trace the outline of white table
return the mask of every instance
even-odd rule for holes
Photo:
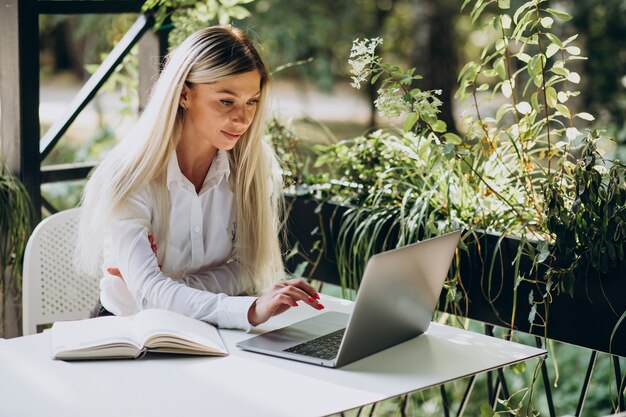
[[[221,334],[231,354],[227,357],[150,356],[139,360],[123,360],[68,362],[51,360],[48,333],[0,341],[0,416],[126,417],[219,416],[317,416],[335,413],[490,370],[545,354],[543,350],[451,327],[433,323],[428,331],[423,335],[339,369],[330,369],[239,350],[234,343],[253,335],[240,331],[222,330]],[[319,313],[303,304],[255,329],[255,333],[273,329]],[[351,312],[352,302],[322,295],[322,302],[328,309]]]

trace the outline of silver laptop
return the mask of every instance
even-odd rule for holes
[[[237,343],[238,348],[329,367],[340,367],[420,335],[428,329],[461,234],[459,230],[441,236],[375,255],[368,261],[355,302],[353,313],[327,312],[280,329],[259,335]]]

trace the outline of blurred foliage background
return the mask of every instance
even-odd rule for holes
[[[491,34],[475,29],[467,12],[460,12],[460,0],[352,0],[347,2],[292,0],[257,0],[245,5],[251,16],[233,23],[249,31],[262,46],[263,52],[271,68],[276,69],[286,64],[306,60],[311,62],[289,67],[275,74],[276,82],[310,83],[324,93],[330,94],[337,90],[337,85],[348,85],[347,59],[353,39],[379,36],[383,38],[382,52],[388,61],[417,69],[417,73],[424,76],[419,88],[443,90],[441,119],[456,131],[463,132],[459,119],[463,111],[453,99],[460,67],[470,59],[475,59]],[[579,32],[576,44],[589,59],[581,62],[578,70],[583,80],[578,106],[596,115],[595,127],[606,130],[621,146],[617,156],[623,160],[626,154],[626,41],[626,0],[563,0],[551,2],[551,6],[568,11],[575,18],[555,29],[565,37]],[[88,76],[85,65],[98,63],[134,20],[134,15],[42,16],[40,20],[41,68],[43,85],[62,74],[80,83]],[[367,123],[344,129],[354,121],[342,120],[343,129],[339,129],[340,138],[355,136],[380,122],[371,104],[376,94],[377,86],[373,85],[360,92],[370,108]]]

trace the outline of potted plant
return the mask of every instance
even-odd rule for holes
[[[289,230],[297,235],[298,249],[288,261],[310,275],[355,288],[367,258],[377,251],[402,245],[458,227],[467,229],[441,300],[441,309],[455,314],[622,356],[626,355],[626,303],[623,299],[626,271],[626,166],[618,161],[604,160],[597,149],[603,133],[579,126],[595,118],[585,111],[576,112],[571,104],[581,77],[569,67],[580,58],[580,49],[575,46],[576,35],[561,40],[551,30],[555,20],[569,20],[568,13],[548,7],[545,1],[527,1],[512,11],[507,0],[491,1],[466,1],[473,22],[484,18],[483,29],[495,34],[477,62],[468,62],[460,72],[457,97],[474,104],[463,120],[466,130],[461,134],[452,133],[438,117],[438,92],[417,89],[418,74],[384,62],[376,52],[381,39],[355,40],[350,59],[355,87],[364,82],[381,83],[376,106],[387,118],[401,119],[401,128],[388,128],[321,149],[317,165],[327,164],[330,172],[317,183],[317,195],[340,204],[294,201]],[[493,114],[484,114],[481,99],[497,96],[505,99]],[[301,219],[322,223],[304,227]]]
[[[21,321],[21,283],[22,259],[31,228],[30,224],[32,211],[29,196],[23,185],[0,159],[0,337],[14,337],[20,335]]]

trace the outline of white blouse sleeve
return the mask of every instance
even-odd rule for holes
[[[248,311],[256,297],[230,296],[193,288],[162,273],[148,237],[150,231],[148,227],[150,216],[149,206],[139,197],[130,198],[128,212],[113,222],[109,230],[111,246],[110,259],[105,259],[105,265],[118,267],[130,292],[140,310],[151,308],[160,308],[176,312],[226,328],[238,328],[250,330],[251,326],[248,321]],[[221,268],[222,273],[214,276],[215,281],[223,285],[222,278],[216,277],[232,273],[229,268]]]
[[[238,295],[243,293],[248,289],[244,284],[240,278],[241,274],[241,264],[237,261],[232,261],[215,268],[201,270],[192,274],[187,274],[180,279],[183,282],[189,287],[205,291],[216,293],[224,293],[230,295]]]

